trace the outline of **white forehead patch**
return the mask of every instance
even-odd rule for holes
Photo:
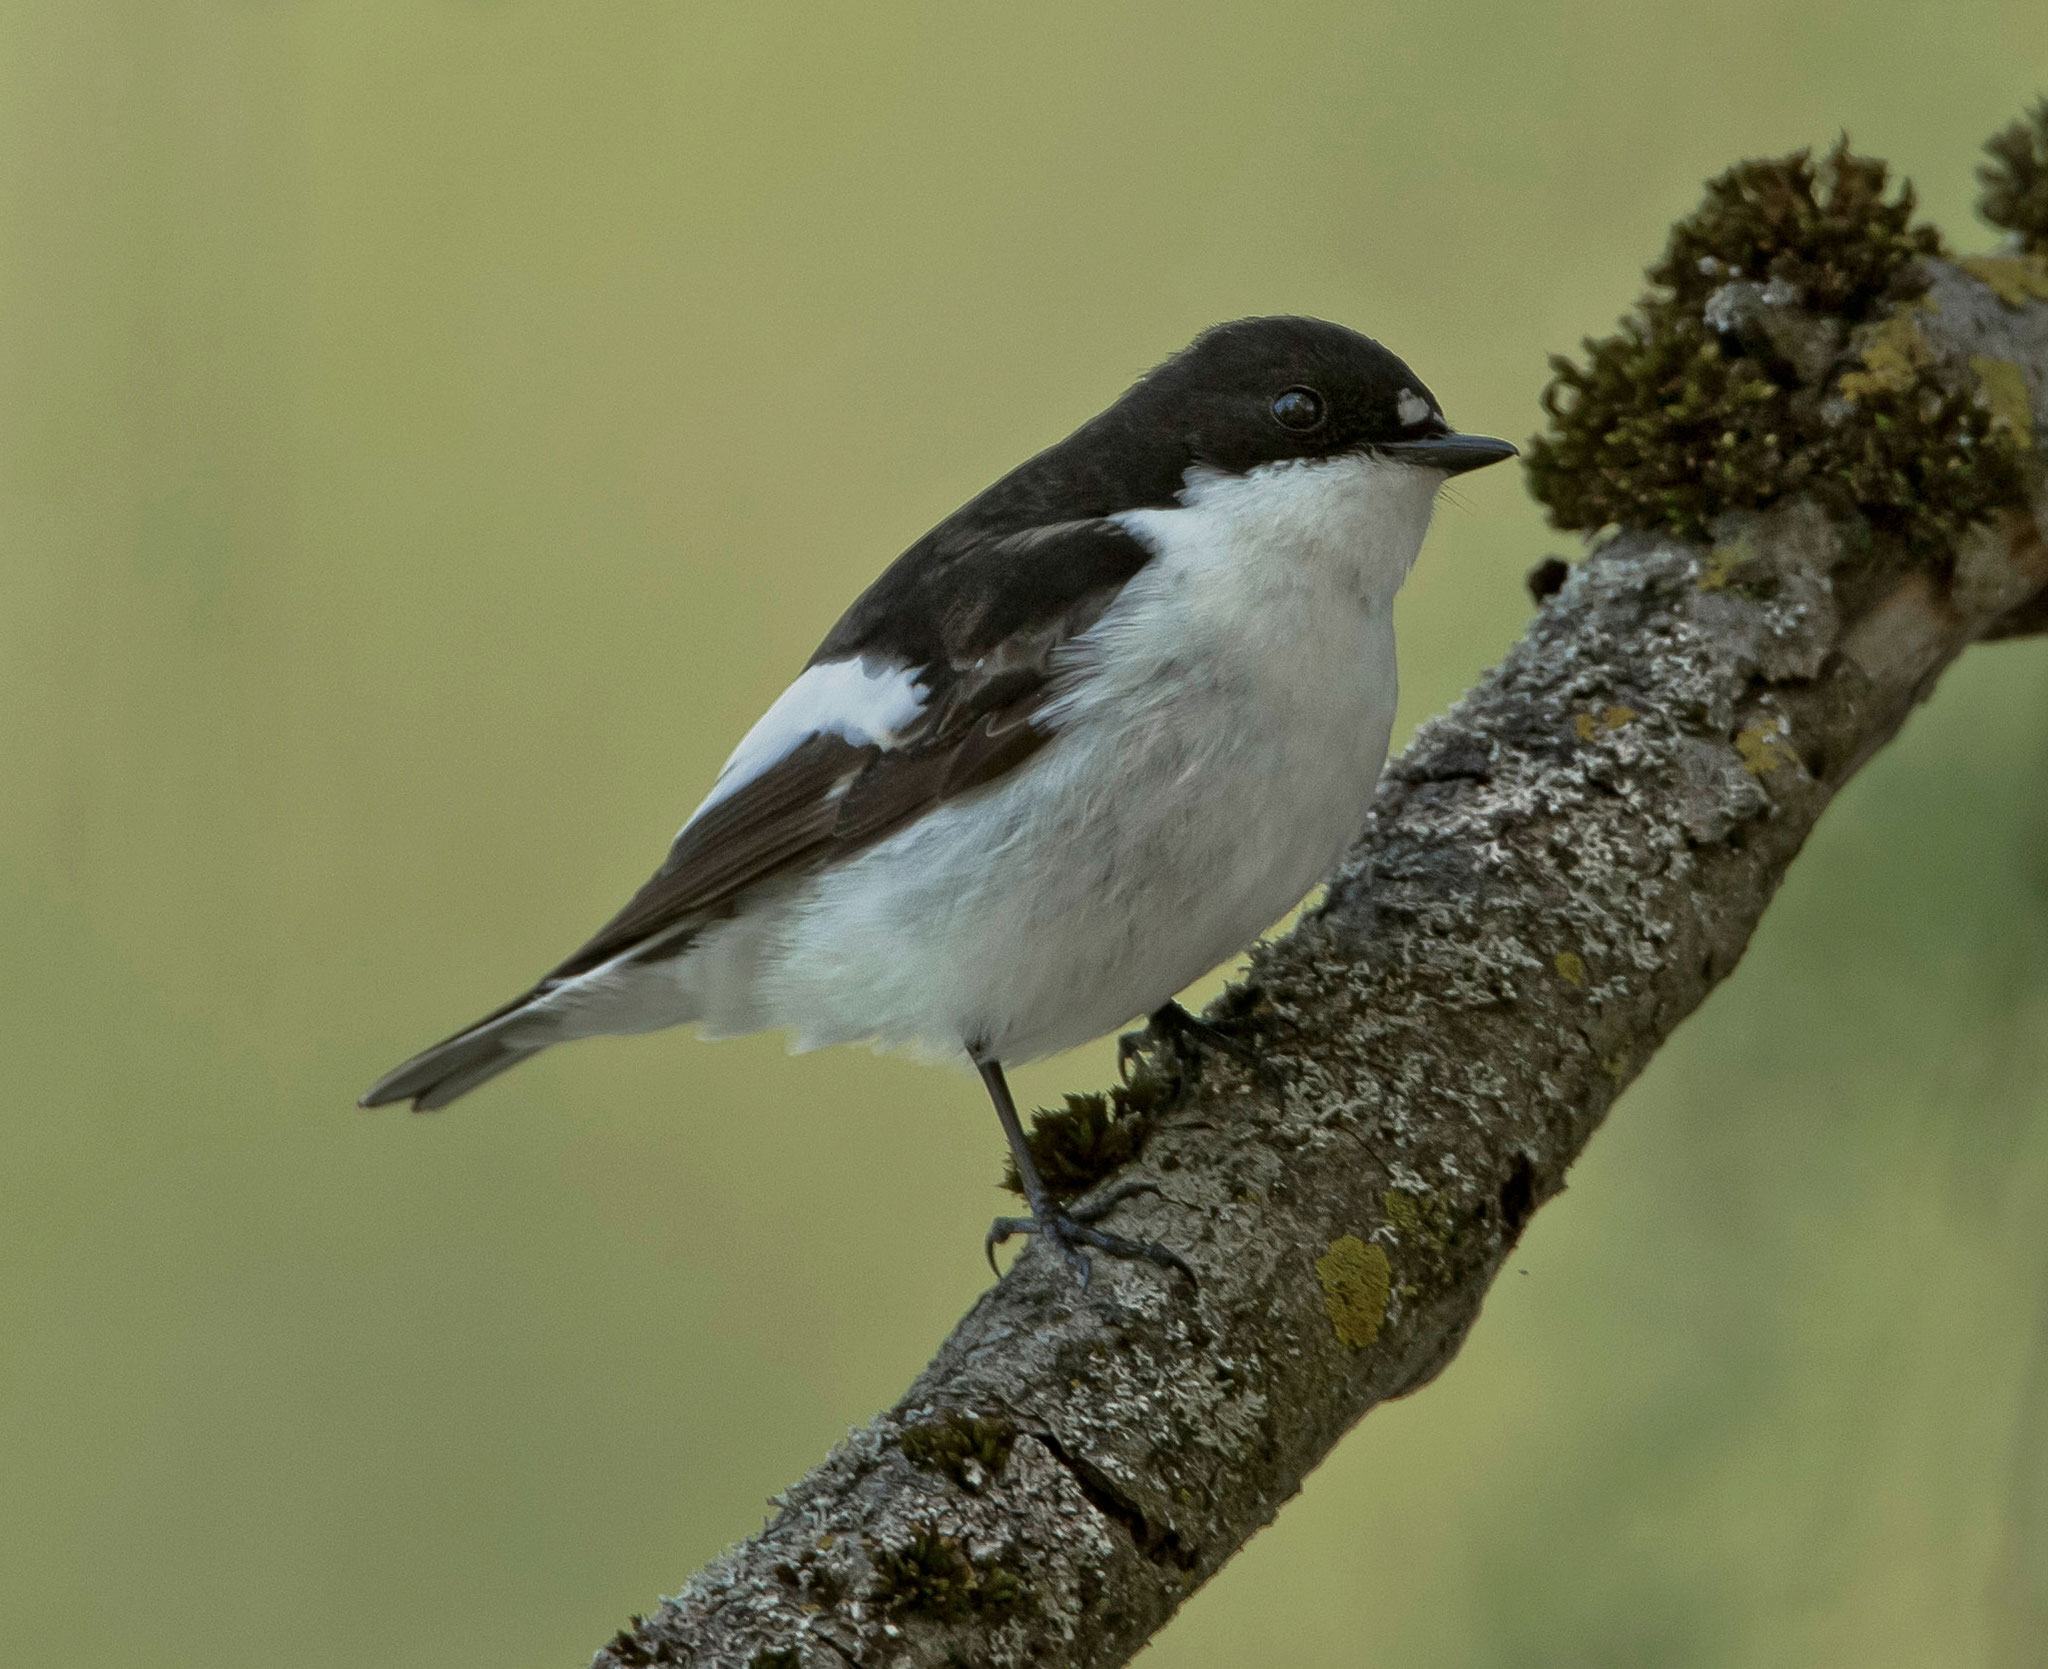
[[[1434,409],[1429,402],[1413,389],[1403,387],[1397,400],[1396,409],[1399,420],[1405,426],[1419,425],[1434,414]]]

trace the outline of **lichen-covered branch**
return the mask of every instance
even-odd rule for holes
[[[1339,1437],[1377,1403],[1426,1383],[1453,1357],[1513,1243],[1645,1061],[1737,961],[1787,867],[1828,802],[1970,642],[2048,623],[2048,499],[2034,438],[2048,432],[2048,305],[2029,292],[2038,256],[2013,254],[2018,272],[1938,259],[1893,216],[1891,263],[1831,296],[1717,242],[1714,272],[1653,304],[1691,311],[1638,332],[1684,349],[1636,356],[1639,375],[1699,377],[1699,401],[1666,424],[1657,400],[1603,371],[1580,382],[1628,405],[1643,456],[1587,448],[1570,470],[1608,470],[1612,492],[1641,494],[1637,466],[1684,473],[1697,446],[1743,456],[1733,497],[1681,492],[1579,563],[1507,658],[1388,769],[1368,828],[1318,911],[1261,953],[1220,1014],[1258,1045],[1264,1071],[1216,1057],[1188,1084],[1148,1066],[1142,1094],[1074,1108],[1066,1173],[1085,1186],[1092,1152],[1157,1186],[1117,1209],[1116,1228],[1184,1251],[1200,1290],[1150,1267],[1100,1259],[1088,1290],[1035,1245],[984,1295],[905,1396],[786,1493],[776,1518],[600,1652],[598,1663],[762,1669],[978,1665],[1081,1669],[1122,1663],[1298,1489]],[[1786,233],[1794,257],[1883,201],[1881,176],[1845,213]],[[1814,462],[1813,448],[1873,473],[1849,495]],[[1861,431],[1881,421],[1913,425],[1914,455]]]

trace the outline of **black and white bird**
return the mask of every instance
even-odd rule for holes
[[[1219,325],[1141,379],[1109,408],[972,499],[911,546],[853,603],[794,682],[743,738],[653,876],[591,940],[516,999],[390,1072],[362,1100],[438,1109],[556,1042],[694,1023],[706,1037],[782,1028],[797,1050],[860,1041],[975,1065],[996,1107],[1033,1215],[990,1230],[1041,1233],[1087,1273],[1087,1247],[1185,1269],[1175,1254],[1095,1227],[1114,1193],[1088,1211],[1056,1208],[1034,1167],[1002,1072],[1149,1017],[1199,1031],[1174,994],[1246,946],[1328,873],[1361,829],[1390,738],[1397,684],[1392,604],[1419,551],[1445,478],[1514,456],[1510,443],[1452,431],[1425,384],[1377,341],[1319,319],[1274,316]]]

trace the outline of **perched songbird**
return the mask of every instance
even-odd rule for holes
[[[983,491],[909,548],[853,603],[794,682],[741,741],[653,876],[599,933],[523,995],[393,1070],[362,1101],[437,1109],[554,1043],[696,1023],[707,1037],[783,1028],[798,1050],[857,1040],[975,1064],[999,1116],[1033,1216],[997,1221],[990,1241],[1033,1231],[1055,1242],[1087,1279],[1087,1247],[1185,1269],[1175,1253],[1094,1226],[1119,1193],[1070,1212],[1053,1205],[1031,1159],[1002,1068],[1069,1048],[1150,1014],[1158,1027],[1205,1030],[1172,1002],[1176,992],[1250,943],[1327,874],[1362,828],[1397,704],[1393,601],[1417,555],[1444,479],[1515,455],[1508,442],[1453,432],[1424,383],[1380,344],[1332,322],[1277,316],[1219,325],[1147,375],[1100,415]]]

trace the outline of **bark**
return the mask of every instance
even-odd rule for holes
[[[1801,504],[1723,520],[1711,545],[1626,533],[1581,562],[1508,657],[1386,771],[1370,824],[1317,911],[1257,956],[1249,981],[1223,1001],[1276,1071],[1265,1077],[1218,1057],[1168,1105],[1130,1172],[1158,1186],[1116,1209],[1113,1228],[1182,1250],[1201,1277],[1198,1291],[1152,1267],[1099,1260],[1088,1290],[1035,1244],[977,1303],[907,1393],[780,1498],[778,1515],[597,1656],[600,1666],[1038,1665],[1045,1669],[1122,1664],[1280,1507],[1346,1430],[1377,1403],[1424,1386],[1455,1354],[1513,1244],[1647,1058],[1735,965],[1791,860],[1837,789],[1891,737],[1950,661],[1974,640],[2048,625],[2048,497],[2035,470],[2033,516],[2014,511],[1947,553],[1916,552]],[[1945,373],[1966,380],[1977,355],[2024,368],[2036,433],[2048,435],[2048,305],[2008,306],[1958,268],[1934,264],[1934,304],[1919,322]]]

